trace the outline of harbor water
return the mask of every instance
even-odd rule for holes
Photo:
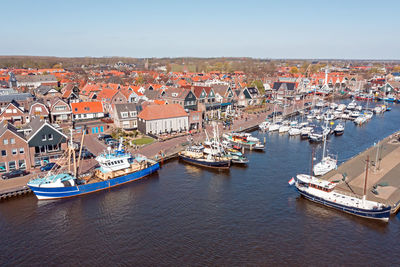
[[[203,169],[174,160],[164,165],[158,173],[142,180],[111,189],[75,198],[53,201],[39,201],[32,195],[0,203],[0,266],[28,265],[32,266],[87,265],[183,266],[192,265],[196,266],[217,265],[221,266],[282,264],[289,265],[399,265],[400,238],[400,215],[392,216],[388,224],[360,218],[318,205],[302,198],[287,183],[290,178],[298,173],[309,173],[311,166],[311,151],[315,147],[317,161],[321,158],[322,144],[312,144],[297,137],[257,132],[252,133],[262,140],[266,137],[266,152],[247,152],[250,162],[247,167],[233,166],[229,171],[216,171]],[[338,156],[339,163],[349,159],[400,128],[400,105],[393,105],[392,110],[381,116],[374,116],[371,121],[360,127],[349,121],[345,125],[344,136],[331,136],[328,143],[329,153]]]

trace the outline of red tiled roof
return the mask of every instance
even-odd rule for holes
[[[104,88],[97,94],[97,98],[101,100],[108,101],[110,101],[114,95],[118,93],[118,90],[116,89],[112,89]]]
[[[138,117],[145,120],[153,120],[179,117],[188,116],[183,107],[178,104],[170,104],[166,105],[149,105],[145,107]]]
[[[104,112],[102,103],[100,102],[79,102],[77,103],[71,103],[72,113],[75,114],[80,114],[97,113]]]

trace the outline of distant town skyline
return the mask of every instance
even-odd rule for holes
[[[400,25],[397,15],[400,5],[399,1],[387,1],[383,2],[354,0],[350,1],[258,1],[254,0],[246,1],[157,1],[153,0],[145,1],[48,1],[7,1],[2,4],[3,36],[0,48],[0,55],[17,55],[79,57],[88,56],[96,57],[121,56],[142,58],[153,57],[242,57],[265,58],[354,59],[400,59],[400,36],[395,33]]]

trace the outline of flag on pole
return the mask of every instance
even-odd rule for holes
[[[293,185],[295,182],[295,180],[293,176],[289,181],[288,180],[289,185]]]

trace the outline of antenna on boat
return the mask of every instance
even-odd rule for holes
[[[121,135],[119,144],[118,149],[119,152],[122,151],[123,139]]]
[[[367,156],[366,165],[365,178],[364,185],[363,200],[364,202],[366,199],[367,183],[368,172],[369,162],[369,155]]]

